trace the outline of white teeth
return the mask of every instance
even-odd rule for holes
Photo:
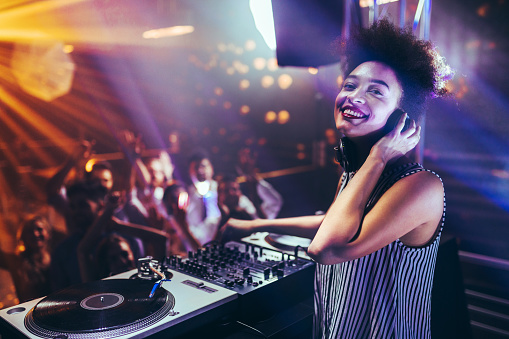
[[[351,110],[351,109],[347,109],[343,111],[343,113],[356,117],[360,118],[364,117],[364,115],[357,112]]]

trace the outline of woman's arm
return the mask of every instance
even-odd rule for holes
[[[324,221],[308,249],[309,256],[323,264],[332,264],[352,260],[374,252],[394,241],[400,239],[410,246],[421,246],[428,242],[434,234],[441,220],[443,211],[443,187],[439,178],[431,173],[423,171],[401,179],[386,192],[360,222],[357,228],[360,234],[353,240],[347,239],[346,232],[341,229],[343,225],[349,226],[348,222],[356,219],[350,215],[344,218],[337,217],[333,220],[335,213],[345,213],[344,209],[331,209],[327,214],[329,220]]]
[[[220,229],[222,241],[237,240],[256,232],[267,232],[291,235],[312,239],[315,235],[320,225],[324,218],[324,215],[313,215],[311,216],[303,216],[287,218],[273,219],[238,220],[232,218]]]
[[[331,206],[308,250],[309,255],[318,262],[325,264],[332,264],[347,261],[367,255],[412,232],[414,242],[421,245],[430,239],[440,221],[443,209],[443,188],[441,182],[435,175],[425,172],[418,173],[402,179],[387,191],[366,215],[364,210],[369,198],[387,164],[393,162],[415,147],[419,139],[420,130],[413,122],[410,128],[402,132],[405,120],[403,115],[395,130],[375,144],[366,160],[354,177]]]

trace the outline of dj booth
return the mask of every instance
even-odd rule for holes
[[[308,338],[311,334],[313,308],[312,304],[314,265],[302,249],[308,246],[305,239],[261,233],[256,233],[240,242],[230,242],[223,245],[213,244],[189,253],[187,259],[172,255],[160,262],[151,258],[140,259],[137,269],[101,280],[72,286],[45,297],[0,310],[0,332],[3,338],[54,338],[62,339],[95,338],[189,338],[211,337],[216,338],[248,338],[252,337],[287,338]]]

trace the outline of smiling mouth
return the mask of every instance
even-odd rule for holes
[[[342,116],[349,119],[363,119],[367,117],[367,115],[365,115],[356,111],[354,111],[350,109],[346,109],[342,111]]]

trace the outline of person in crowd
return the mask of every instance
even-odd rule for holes
[[[41,214],[36,214],[28,217],[18,232],[18,244],[15,253],[8,253],[0,250],[0,267],[8,270],[12,277],[18,298],[21,303],[30,300],[48,295],[51,291],[50,282],[51,246],[52,234],[52,228],[45,216]]]
[[[417,39],[409,29],[395,27],[388,19],[382,19],[368,28],[361,28],[348,40],[339,42],[344,74],[342,85],[335,102],[334,113],[336,127],[342,136],[338,151],[338,158],[344,170],[338,188],[338,194],[325,215],[302,216],[293,218],[244,220],[230,219],[223,230],[223,239],[239,238],[256,231],[266,231],[311,238],[307,253],[317,264],[315,274],[315,297],[314,338],[430,338],[431,293],[434,268],[445,212],[445,202],[443,184],[438,176],[406,156],[419,142],[421,129],[415,121],[425,108],[426,99],[446,94],[445,76],[452,73],[431,42]]]
[[[146,254],[160,260],[168,255],[170,236],[167,232],[151,227],[125,222],[115,217],[114,213],[121,201],[121,192],[111,192],[104,201],[104,206],[79,240],[74,251],[77,257],[77,266],[82,281],[86,282],[104,278],[111,275],[121,273],[135,267],[136,258],[133,253],[132,246],[126,237],[139,238],[146,250]]]
[[[187,221],[191,232],[202,246],[215,239],[221,217],[221,213],[218,206],[217,195],[217,181],[214,180],[214,172],[213,167],[208,155],[205,151],[201,150],[196,152],[190,157],[189,164],[189,176],[192,183],[188,188],[189,200],[187,210]]]
[[[111,191],[114,181],[112,166],[108,161],[95,162],[90,172],[84,171],[86,162],[92,157],[94,142],[83,140],[76,148],[69,158],[59,170],[50,178],[46,184],[46,192],[48,204],[54,208],[56,212],[65,218],[66,226],[73,223],[70,219],[69,201],[66,192],[65,184],[68,180],[72,171],[74,170],[74,181],[84,180],[89,181],[95,181],[104,187],[104,195]]]
[[[218,205],[218,184],[214,177],[214,168],[207,152],[200,150],[195,153],[190,159],[189,166],[189,175],[192,182],[188,189],[189,195],[189,204],[187,212],[187,218],[190,229],[198,241],[203,245],[216,239],[218,228],[221,221],[221,211]],[[265,218],[275,218],[282,205],[282,197],[271,185],[260,177],[255,171],[254,160],[257,157],[251,157],[249,150],[244,150],[239,153],[239,165],[238,169],[239,173],[243,175],[244,180],[248,186],[248,192],[253,201],[244,195],[241,195],[240,201],[243,205],[241,207],[246,209],[246,205],[254,206],[255,211],[250,210],[256,217]]]
[[[257,171],[256,166],[258,154],[251,149],[244,146],[238,153],[238,159],[237,172],[240,177],[244,179],[244,183],[242,185],[246,188],[244,190],[248,199],[252,202],[256,209],[257,217],[261,218],[272,219],[276,218],[283,204],[283,200],[281,194],[269,183],[261,177]]]
[[[136,268],[136,262],[129,242],[122,236],[116,233],[111,233],[102,238],[97,247],[94,254],[93,262],[95,270],[94,277],[90,277],[91,280],[100,279],[118,274],[123,273]]]
[[[200,244],[189,230],[189,226],[187,222],[187,209],[189,198],[184,184],[178,181],[175,181],[165,189],[163,201],[167,209],[167,222],[165,228],[171,235],[170,246],[170,253],[180,255],[185,257],[189,251],[196,251],[200,246]]]
[[[228,221],[228,219],[232,218],[244,220],[250,220],[258,218],[257,210],[253,203],[244,195],[243,195],[237,178],[231,175],[223,175],[218,181],[218,205],[221,212],[221,220],[220,225],[222,225]]]
[[[166,217],[167,210],[163,202],[164,189],[174,181],[173,176],[174,166],[170,156],[165,150],[160,150],[156,155],[152,154],[147,157],[143,157],[143,153],[144,145],[139,134],[137,137],[132,131],[122,131],[119,136],[119,140],[122,146],[124,152],[131,163],[131,175],[129,192],[123,210],[126,217],[124,220],[136,224],[154,227],[159,227],[163,224],[160,219]]]
[[[51,279],[50,279],[52,291],[57,291],[68,286],[82,282],[77,253],[76,249],[87,231],[96,220],[104,205],[105,187],[94,181],[78,181],[67,188],[67,198],[69,202],[69,235],[56,247],[51,256],[52,260],[50,265]]]

